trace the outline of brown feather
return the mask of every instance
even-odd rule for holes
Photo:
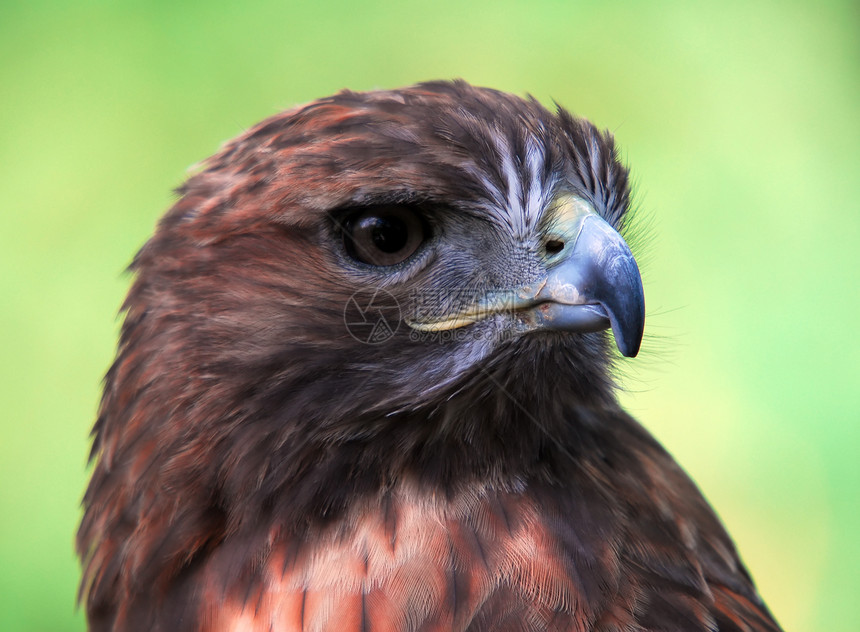
[[[491,318],[469,326],[469,340],[415,339],[404,324],[385,345],[369,345],[351,336],[344,324],[344,308],[357,288],[382,287],[406,310],[416,293],[486,292],[540,278],[533,240],[552,196],[575,192],[612,226],[623,231],[629,206],[628,176],[609,134],[565,112],[551,113],[536,102],[458,82],[435,82],[395,91],[344,93],[271,117],[228,144],[180,189],[181,196],[137,256],[116,360],[108,372],[93,441],[94,471],[85,499],[77,546],[84,565],[81,593],[91,630],[429,630],[514,631],[778,630],[714,512],[677,464],[615,401],[608,337],[603,333],[536,332],[503,337]],[[351,261],[342,243],[340,217],[380,205],[400,205],[419,212],[435,231],[415,260],[383,271]]]

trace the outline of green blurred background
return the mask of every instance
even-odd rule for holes
[[[860,428],[858,335],[860,212],[860,13],[856,2],[615,2],[509,1],[365,2],[113,2],[78,1],[0,4],[0,424],[0,630],[81,630],[84,618],[73,610],[78,570],[71,545],[86,479],[87,436],[97,404],[100,378],[111,360],[118,325],[114,316],[129,281],[122,270],[150,232],[189,167],[256,121],[276,111],[347,87],[360,90],[452,77],[561,103],[615,133],[636,177],[639,205],[651,224],[651,238],[641,254],[649,312],[644,353],[623,367],[624,404],[651,428],[699,483],[727,523],[764,596],[787,631],[856,630],[860,571]]]

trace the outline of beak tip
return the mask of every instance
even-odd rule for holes
[[[612,304],[606,306],[617,347],[623,356],[630,358],[636,357],[640,349],[644,331],[645,311],[644,293],[637,267],[636,275],[629,275],[629,286],[630,292],[626,296],[622,294],[622,298],[615,296],[613,301],[607,301]],[[631,264],[635,267],[635,261]]]
[[[641,336],[634,340],[636,341],[626,340],[622,338],[616,337],[616,344],[622,355],[629,358],[633,358],[637,356],[640,349],[641,341]]]

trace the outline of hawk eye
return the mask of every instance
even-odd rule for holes
[[[415,253],[426,237],[425,225],[420,216],[410,207],[392,205],[376,207],[364,210],[347,218],[343,225],[343,237],[345,250],[353,258],[363,263],[378,266],[391,266],[402,262]]]

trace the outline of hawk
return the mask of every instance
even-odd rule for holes
[[[630,204],[628,175],[610,134],[560,108],[553,113],[535,101],[457,81],[425,83],[398,90],[337,94],[271,117],[227,144],[179,189],[180,196],[136,258],[116,359],[107,374],[93,437],[93,468],[76,545],[84,566],[81,594],[91,630],[538,631],[779,631],[717,516],[681,468],[617,402],[612,372],[617,355],[636,356],[644,328],[644,295],[636,262],[624,238]]]

